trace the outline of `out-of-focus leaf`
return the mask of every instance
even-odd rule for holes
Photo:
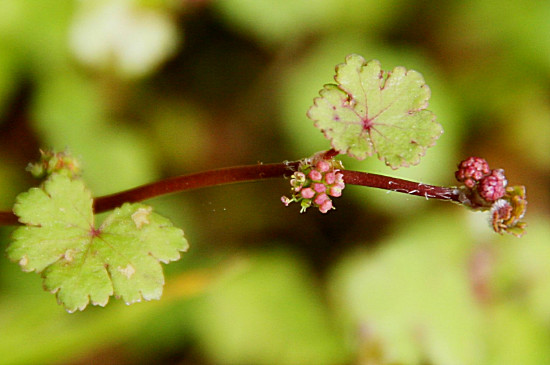
[[[506,51],[505,57],[512,56],[517,61],[523,64],[527,63],[546,68],[550,59],[550,41],[547,36],[550,31],[550,24],[547,20],[550,15],[550,6],[548,2],[513,0],[500,4],[490,1],[467,0],[456,4],[447,20],[441,34],[450,40],[452,45],[468,49],[477,48],[482,49],[495,47]],[[460,34],[449,34],[457,29],[461,29]],[[525,24],[531,25],[526,28]]]
[[[39,85],[32,107],[33,119],[33,126],[38,132],[43,145],[59,150],[69,147],[75,156],[79,157],[83,162],[84,176],[95,195],[106,194],[125,189],[154,180],[157,176],[152,145],[148,144],[145,138],[126,126],[114,121],[108,123],[107,106],[102,99],[100,90],[97,84],[91,82],[73,70],[66,70],[63,74],[49,78]]]
[[[512,302],[508,302],[497,305],[490,309],[488,325],[490,329],[488,332],[487,343],[488,361],[483,364],[492,365],[513,365],[517,364],[528,365],[533,365],[546,364],[550,362],[550,337],[547,329],[541,322],[537,322],[534,317],[521,306],[516,305]]]
[[[201,304],[196,325],[200,336],[202,345],[209,357],[218,363],[232,364],[345,364],[347,355],[340,338],[328,319],[329,313],[316,293],[303,262],[286,253],[272,251],[254,255],[246,259],[241,272],[215,286]]]
[[[267,0],[224,0],[214,2],[215,9],[229,22],[236,28],[245,33],[252,34],[261,42],[270,46],[285,42],[291,42],[313,32],[323,32],[338,31],[351,28],[364,28],[365,23],[369,25],[369,30],[374,33],[395,22],[408,7],[401,6],[404,0],[393,0],[381,2],[374,0],[348,0],[343,7],[341,1],[337,0],[300,1],[286,0],[273,1]]]
[[[498,295],[506,297],[512,294],[525,305],[524,310],[532,311],[541,322],[550,324],[550,247],[547,242],[550,235],[550,226],[547,220],[542,217],[534,215],[529,220],[530,225],[528,233],[520,240],[509,238],[504,243],[496,242],[500,246],[496,257],[494,282]],[[521,288],[521,296],[515,296],[514,292]]]
[[[518,153],[518,157],[524,161],[528,161],[541,172],[550,170],[550,153],[545,149],[540,146],[550,146],[550,108],[545,93],[543,85],[533,83],[525,87],[516,91],[513,98],[500,108],[500,116],[499,121],[502,121],[503,126],[502,131],[511,131],[502,136],[506,143]],[[528,183],[525,181],[518,181],[518,183]],[[513,114],[513,118],[509,117]]]
[[[356,340],[360,347],[368,344],[373,339],[379,343],[386,361],[408,364],[419,364],[424,359],[436,364],[484,364],[485,356],[483,349],[483,322],[482,313],[473,298],[466,269],[470,247],[467,236],[454,216],[447,211],[445,216],[437,215],[415,220],[414,225],[407,227],[393,237],[383,241],[376,253],[356,253],[342,261],[335,272],[333,285],[335,300],[340,304],[343,315],[349,322],[351,334],[367,333],[366,338],[359,335]]]
[[[20,66],[26,70],[35,77],[40,77],[50,72],[54,72],[66,66],[66,33],[69,20],[72,14],[73,2],[69,1],[44,0],[37,3],[31,0],[5,0],[0,3],[0,35],[8,48],[20,57]]]

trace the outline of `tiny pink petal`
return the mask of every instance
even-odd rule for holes
[[[313,185],[313,189],[318,193],[324,193],[326,190],[326,185],[322,183],[314,183]]]
[[[328,200],[330,200],[330,199],[326,193],[322,193],[318,195],[317,196],[314,201],[315,203],[316,204],[320,206]]]
[[[325,172],[329,171],[330,167],[330,164],[326,161],[322,160],[317,163],[316,168],[318,170],[321,172]]]
[[[309,178],[313,181],[321,181],[322,177],[322,173],[316,170],[311,170],[309,174]]]
[[[321,213],[326,213],[333,208],[332,202],[329,198],[329,200],[327,200],[321,205],[320,205],[319,209]]]
[[[297,171],[299,172],[295,172],[292,176],[296,182],[297,183],[301,184],[305,182],[306,180],[306,176],[303,172]]]
[[[292,201],[292,200],[285,196],[282,196],[281,199],[282,203],[286,206],[290,206],[289,205]]]
[[[315,191],[311,188],[307,187],[309,188],[306,188],[302,189],[301,194],[302,197],[306,199],[310,199],[314,197],[315,195]]]
[[[335,183],[336,179],[336,174],[333,172],[329,172],[325,174],[325,180],[328,185],[331,185]]]
[[[344,189],[345,187],[345,183],[342,181],[338,181],[340,182],[337,182],[333,185],[331,186],[337,187],[341,189]]]
[[[337,186],[331,186],[329,190],[329,195],[335,197],[340,197],[342,194],[342,189]]]

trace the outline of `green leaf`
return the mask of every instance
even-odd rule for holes
[[[150,206],[126,203],[112,212],[99,228],[95,228],[91,194],[80,180],[72,180],[64,175],[54,174],[39,188],[33,188],[17,197],[14,212],[25,225],[15,230],[13,234],[13,241],[6,251],[11,260],[18,261],[24,271],[35,271],[42,274],[45,289],[57,295],[58,300],[70,312],[84,309],[90,302],[95,305],[106,305],[111,295],[119,296],[128,304],[140,301],[161,298],[164,278],[160,262],[168,263],[180,259],[180,252],[189,248],[181,230],[172,226],[169,220],[153,212]]]
[[[319,294],[305,262],[293,253],[282,250],[265,250],[260,253],[252,252],[240,260],[232,273],[216,283],[206,295],[202,297],[195,313],[197,339],[212,364],[253,364],[260,365],[275,364],[280,365],[303,364],[329,365],[350,363],[348,348],[339,331],[335,330],[330,311]]]
[[[383,71],[378,61],[374,60],[367,63],[360,55],[348,55],[345,63],[337,66],[335,79],[337,84],[326,85],[308,112],[308,116],[332,143],[332,147],[340,153],[344,153],[361,160],[376,153],[381,160],[394,169],[404,166],[416,165],[428,147],[433,146],[443,131],[441,125],[435,121],[435,115],[426,109],[430,95],[430,90],[418,72],[400,67],[395,67],[391,73]]]

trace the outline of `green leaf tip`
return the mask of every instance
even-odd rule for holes
[[[407,70],[403,67],[396,67],[390,72],[383,71],[378,60],[366,62],[364,58],[358,55],[353,54],[346,57],[345,62],[337,66],[335,80],[338,84],[327,84],[320,92],[320,97],[314,98],[314,104],[308,111],[307,115],[331,142],[333,149],[361,160],[376,153],[380,159],[393,169],[418,164],[428,147],[433,146],[443,131],[441,125],[435,121],[435,115],[427,109],[430,91],[421,74],[413,70]]]
[[[13,234],[13,240],[7,250],[8,258],[19,263],[23,271],[35,271],[42,274],[44,289],[56,294],[59,303],[64,305],[68,312],[82,310],[89,304],[105,306],[112,295],[122,299],[128,304],[145,300],[157,299],[161,297],[164,280],[161,264],[180,259],[180,251],[187,251],[188,245],[182,230],[175,228],[169,220],[156,213],[147,205],[126,203],[109,214],[99,228],[95,228],[91,193],[81,180],[53,173],[40,188],[32,188],[17,197],[14,212],[25,225],[16,229]]]

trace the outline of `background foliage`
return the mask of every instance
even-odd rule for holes
[[[398,65],[421,71],[432,91],[431,107],[446,132],[417,167],[392,171],[374,157],[361,162],[344,160],[346,167],[411,178],[433,184],[452,185],[455,164],[468,155],[483,155],[493,167],[504,167],[511,184],[526,184],[529,196],[528,233],[523,239],[492,234],[482,213],[471,213],[454,205],[350,186],[337,204],[338,209],[325,216],[313,211],[303,215],[281,205],[279,197],[288,190],[285,180],[224,187],[154,199],[155,209],[184,229],[191,246],[184,259],[167,267],[167,283],[162,300],[126,306],[119,302],[69,315],[42,289],[39,276],[26,274],[5,258],[0,261],[0,357],[3,363],[45,363],[66,364],[103,363],[232,364],[399,364],[540,364],[550,362],[550,226],[549,222],[550,118],[550,2],[469,0],[457,2],[348,0],[281,1],[255,0],[140,0],[112,1],[4,0],[0,2],[0,209],[10,209],[16,195],[33,184],[23,167],[38,156],[38,147],[69,148],[84,161],[85,178],[96,196],[106,194],[164,177],[224,166],[297,159],[329,147],[304,115],[324,83],[332,82],[333,69],[349,52],[380,60],[386,71]],[[1,228],[2,247],[6,248],[10,228]]]

